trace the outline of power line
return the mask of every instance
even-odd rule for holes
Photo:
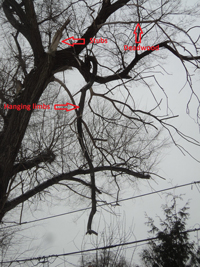
[[[144,239],[128,242],[115,244],[115,245],[104,246],[102,247],[90,249],[77,251],[66,253],[49,255],[47,256],[34,257],[30,258],[15,260],[12,261],[12,260],[1,262],[3,264],[13,263],[17,263],[31,261],[39,261],[40,264],[41,262],[45,263],[47,259],[52,258],[57,258],[67,256],[69,256],[82,253],[91,252],[101,250],[116,248],[117,247],[130,245],[138,243],[148,242],[154,240],[159,239],[159,237],[153,237],[151,238]],[[180,234],[192,232],[196,231],[200,231],[200,228],[194,228],[196,229],[185,230],[187,231],[180,232]]]
[[[32,223],[33,223],[50,219],[58,217],[75,213],[83,211],[89,210],[92,208],[90,207],[86,208],[84,208],[68,212],[55,215],[49,216],[42,218],[29,221],[27,221],[20,223],[16,223],[12,225],[3,227],[0,229],[6,229],[11,227],[15,227],[21,225]],[[195,184],[199,184],[200,182],[200,181],[195,181],[193,182],[192,182],[184,184],[171,187],[163,189],[156,191],[143,194],[127,198],[122,199],[117,201],[117,203],[133,199],[147,196],[159,193],[170,190]],[[112,201],[112,202],[100,204],[101,205],[97,205],[97,207],[101,207],[103,206],[116,204],[116,201]]]

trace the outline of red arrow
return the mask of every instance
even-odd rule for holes
[[[85,43],[85,39],[83,38],[74,38],[74,36],[71,37],[61,41],[62,42],[73,47],[75,45],[84,45]],[[78,40],[82,41],[84,42],[72,43],[72,44],[65,41],[68,41],[72,39],[74,41],[80,41]]]
[[[80,107],[75,105],[68,103],[65,104],[55,104],[54,107],[55,110],[66,110],[67,112],[78,108]],[[67,109],[68,104],[69,105],[75,107],[71,109]]]
[[[136,25],[136,27],[133,33],[135,34],[135,43],[141,43],[141,36],[143,33],[142,29],[139,23]],[[139,36],[139,40],[138,42],[138,38],[137,33]],[[137,30],[138,28],[138,32]]]

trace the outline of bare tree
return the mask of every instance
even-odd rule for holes
[[[115,255],[115,254],[109,251],[109,252],[107,250],[100,252],[100,255],[91,255],[84,257],[87,259],[82,258],[81,265],[79,266],[84,267],[89,267],[87,266],[96,267],[101,267],[105,266],[106,267],[110,266],[123,267],[129,267],[132,265],[129,265],[124,257],[122,256]]]
[[[196,97],[199,104],[199,99],[192,86],[189,64],[199,69],[199,38],[193,39],[191,32],[199,26],[187,22],[187,18],[199,16],[199,6],[188,8],[181,6],[181,1],[163,0],[158,1],[118,0],[89,1],[5,0],[2,1],[1,18],[2,36],[1,34],[2,51],[0,71],[1,126],[0,139],[0,221],[10,211],[20,205],[23,211],[23,203],[35,196],[41,197],[53,187],[64,186],[69,191],[91,200],[92,206],[88,221],[87,234],[96,233],[92,228],[92,222],[97,206],[97,201],[100,201],[99,194],[108,192],[111,187],[116,189],[117,194],[125,178],[134,183],[135,178],[150,179],[152,168],[161,143],[158,138],[160,126],[168,131],[174,141],[171,130],[174,130],[191,143],[198,144],[198,142],[182,133],[168,121],[173,117],[168,106],[167,114],[158,114],[161,103],[157,99],[148,80],[151,79],[157,83],[155,66],[163,67],[157,62],[163,62],[170,53],[181,61],[186,73],[186,80],[191,90],[191,97]],[[156,102],[154,107],[140,109],[134,94],[134,87],[140,83],[151,92]],[[84,79],[86,84],[82,87],[70,88],[66,79],[71,69],[79,72]],[[58,111],[52,109],[54,104],[65,104],[69,99],[72,104],[80,106],[72,112]],[[139,50],[140,46],[133,33],[138,22],[142,27],[143,33],[142,38],[143,50]],[[60,40],[72,37],[82,39],[70,46],[62,43]],[[167,98],[167,93],[163,87],[158,84],[161,91]],[[197,117],[199,120],[199,106],[197,107]],[[32,108],[40,104],[40,109]],[[102,176],[107,177],[103,182]],[[157,51],[158,47],[162,54]]]
[[[11,245],[11,241],[13,237],[13,235],[14,233],[10,231],[7,231],[0,229],[0,266],[3,266],[2,262],[8,249]]]
[[[127,230],[125,223],[117,220],[116,223],[112,223],[107,228],[106,226],[100,234],[99,232],[98,238],[94,240],[91,240],[92,247],[98,248],[95,253],[82,253],[79,262],[81,267],[86,267],[90,266],[95,267],[107,266],[126,267],[135,267],[135,264],[133,264],[133,254],[130,261],[127,258],[126,251],[123,246],[115,248],[111,247],[116,244],[123,244],[129,241],[133,237],[132,229]],[[98,250],[99,247],[104,247],[104,249]],[[133,253],[134,255],[134,248]]]

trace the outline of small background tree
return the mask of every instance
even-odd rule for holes
[[[118,220],[109,224],[109,226],[105,227],[100,236],[99,234],[97,239],[91,237],[91,246],[97,248],[96,252],[86,253],[82,253],[81,257],[80,257],[78,266],[83,267],[136,267],[133,262],[134,252],[133,248],[133,253],[131,258],[127,256],[126,252],[126,248],[123,246],[112,247],[113,245],[118,244],[123,244],[133,239],[134,234],[133,233],[133,229],[131,226],[128,230],[125,221],[125,219],[122,220],[124,221]],[[85,250],[86,243],[84,243],[82,250]],[[105,249],[100,249],[100,247]]]
[[[195,243],[190,241],[189,234],[186,230],[186,221],[190,215],[187,211],[189,208],[188,203],[182,208],[177,212],[177,196],[172,196],[172,203],[169,207],[167,204],[163,206],[163,210],[165,215],[165,219],[160,219],[161,230],[154,224],[154,220],[152,218],[148,217],[147,225],[151,228],[149,232],[150,233],[157,236],[157,239],[149,241],[148,246],[141,254],[142,262],[148,267],[166,267],[199,266],[200,260],[199,247],[196,251]]]
[[[82,257],[80,266],[83,267],[113,267],[131,267],[131,266],[125,258],[124,256],[120,255],[118,254],[120,253],[114,253],[109,250],[102,250],[98,255],[98,253],[88,256],[88,255],[84,257],[83,255]]]

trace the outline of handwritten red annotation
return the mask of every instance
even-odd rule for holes
[[[107,39],[101,38],[98,39],[94,38],[90,38],[90,43],[95,43],[93,44],[102,43],[107,43],[108,42]]]
[[[71,37],[70,37],[66,39],[61,41],[61,42],[73,47],[75,46],[73,45],[84,45],[85,43],[85,38],[74,38],[74,36],[73,36]],[[79,41],[77,42],[72,42],[74,41]],[[69,42],[70,40],[71,42],[72,43]]]
[[[19,111],[21,110],[25,110],[26,109],[28,111],[30,111],[31,109],[31,106],[34,111],[34,109],[50,109],[50,105],[44,105],[46,104],[38,105],[34,103],[33,102],[32,106],[31,105],[27,105],[20,103],[22,104],[14,105],[4,104],[4,109],[15,109]]]
[[[145,51],[148,50],[146,51],[153,50],[151,51],[158,50],[159,50],[159,45],[155,46],[143,46],[139,45],[133,46],[124,45],[124,50],[134,51],[139,50]],[[137,44],[141,43],[141,36],[143,33],[142,29],[139,23],[136,26],[135,30],[134,30],[133,34],[135,34],[135,43]]]
[[[139,46],[141,45],[136,46],[132,46],[124,45],[124,50],[134,51],[139,50],[144,50],[142,51],[148,50],[146,51],[150,50],[154,51],[155,50],[159,50],[159,45],[155,46]]]
[[[159,45],[155,46],[145,46],[137,45],[141,43],[141,37],[143,33],[143,31],[139,23],[138,23],[135,28],[133,32],[133,33],[135,36],[135,42],[136,46],[132,46],[124,45],[124,50],[134,51],[139,50],[145,51],[152,50],[150,51],[159,50]],[[73,47],[75,46],[73,45],[85,45],[86,41],[85,38],[74,38],[74,36],[73,36],[66,39],[61,41],[61,42]],[[107,44],[108,42],[108,40],[101,37],[102,38],[90,38],[90,43],[95,44],[99,44],[99,43],[103,44]],[[79,41],[75,43],[74,41]]]
[[[139,23],[136,25],[136,27],[133,33],[134,35],[135,33],[135,43],[141,43],[141,36],[143,33],[142,29]]]
[[[55,104],[54,107],[55,110],[66,110],[67,112],[73,110],[77,109],[78,108],[80,107],[75,105],[68,103],[65,104]],[[69,106],[73,106],[73,108],[69,109],[67,107]]]
[[[4,104],[4,109],[14,110],[14,109],[18,111],[23,110],[25,110],[30,111],[31,109],[34,110],[43,110],[50,109],[50,105],[46,105],[44,104],[38,105],[34,103],[31,105],[27,105],[20,103],[22,104],[14,105]],[[75,105],[68,103],[64,104],[55,104],[54,107],[55,110],[63,110],[70,111],[78,108],[80,107]],[[69,109],[66,107],[69,106],[74,107],[70,109]]]

